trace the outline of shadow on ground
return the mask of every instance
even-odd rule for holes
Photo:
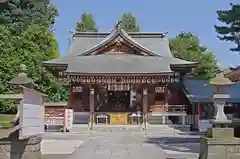
[[[197,131],[190,131],[190,126],[188,125],[170,125],[168,126],[178,131],[179,134],[192,135],[199,135],[199,132]]]
[[[171,151],[183,153],[199,153],[200,145],[200,141],[198,137],[185,138],[183,137],[149,137],[145,142],[145,143],[152,144],[159,146],[162,149],[167,151]]]

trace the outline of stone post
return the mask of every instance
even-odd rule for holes
[[[184,115],[180,117],[182,118],[182,125],[186,125],[186,116]]]
[[[147,120],[148,106],[148,93],[147,88],[143,88],[143,118],[144,130],[148,129],[147,128]]]
[[[94,120],[94,103],[95,105],[94,100],[94,88],[90,88],[89,101],[90,99],[90,119],[89,124],[91,130],[93,128]]]

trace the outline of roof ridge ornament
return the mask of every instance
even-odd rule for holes
[[[122,22],[123,21],[118,21],[118,22],[115,27],[116,30],[120,31],[122,28],[121,26]]]

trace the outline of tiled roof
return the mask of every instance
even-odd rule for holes
[[[78,33],[74,34],[73,40],[69,47],[69,51],[67,55],[53,60],[43,62],[44,66],[50,67],[56,65],[64,65],[64,67],[67,67],[67,72],[90,73],[151,73],[172,72],[171,67],[194,67],[196,64],[196,62],[191,62],[179,59],[173,57],[170,51],[169,46],[168,40],[165,36],[165,34],[159,33],[129,33],[129,34],[120,28],[116,28],[110,33]],[[132,47],[137,48],[141,53],[145,53],[144,56],[130,55],[118,55],[116,52],[114,56],[105,54],[97,55],[93,55],[101,48],[107,46],[112,42],[122,42],[122,40],[128,44]],[[125,52],[124,54],[130,54]]]
[[[169,42],[167,37],[162,33],[128,33],[127,35],[133,40],[140,45],[150,51],[160,56],[173,57],[169,48]],[[73,39],[69,47],[68,54],[75,55],[80,55],[84,53],[90,49],[100,44],[101,43],[103,43],[110,34],[111,33],[76,33],[73,37]]]
[[[199,80],[189,79],[185,78],[183,81],[183,86],[184,84],[186,94],[191,103],[199,103],[197,102],[203,103],[212,103],[212,101],[213,87],[209,85],[207,87],[206,85],[208,84],[208,80]],[[235,83],[231,85],[229,85],[228,92],[229,92],[230,98],[228,101],[228,102],[233,103],[240,103],[240,93],[239,95],[240,87],[240,83]]]
[[[83,56],[79,56],[74,59],[70,64],[69,62],[66,72],[68,72],[89,73],[95,74],[98,73],[105,73],[114,74],[129,73],[148,74],[155,73],[168,72],[172,72],[170,66],[173,64],[191,64],[191,62],[187,62],[179,59],[170,58],[166,58],[150,56],[142,56],[134,55],[119,53],[119,54],[115,52],[114,53],[106,55]]]

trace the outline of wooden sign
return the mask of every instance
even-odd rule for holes
[[[165,91],[165,87],[155,87],[155,93],[164,93]]]
[[[128,84],[108,84],[108,91],[129,91],[130,89],[130,85]]]
[[[82,92],[82,86],[73,86],[72,89],[73,92]]]
[[[127,124],[127,114],[123,113],[110,113],[110,124],[117,125],[123,125]]]
[[[24,96],[20,106],[20,124],[21,128],[19,132],[19,139],[24,139],[35,136],[43,135],[44,133],[45,113],[43,99],[43,95],[39,92],[35,90],[26,88],[24,88]]]

